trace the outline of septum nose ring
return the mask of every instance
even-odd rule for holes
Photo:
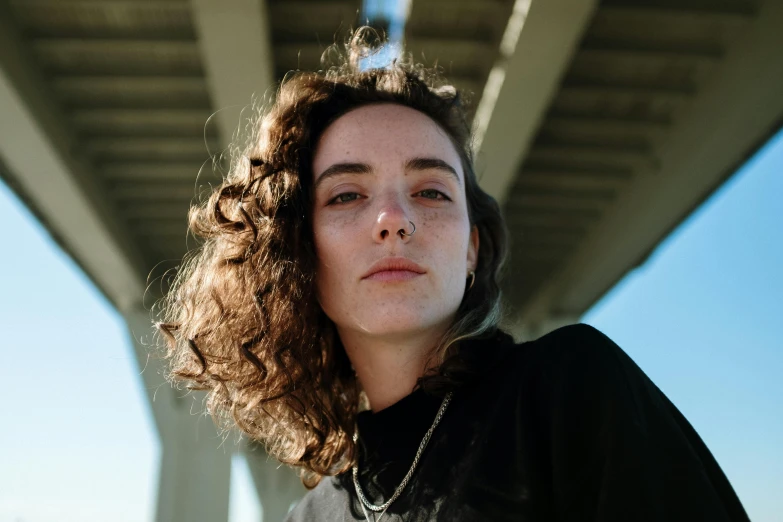
[[[413,229],[411,233],[408,233],[410,234],[404,232],[404,229],[400,229],[398,233],[399,233],[401,237],[406,236],[411,236],[415,233],[416,229],[415,224],[411,221],[409,219],[409,222],[412,226]]]

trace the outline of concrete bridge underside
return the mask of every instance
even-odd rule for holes
[[[405,46],[420,62],[440,64],[456,86],[473,95],[478,167],[482,186],[502,203],[512,237],[512,258],[503,286],[512,319],[507,326],[519,338],[532,338],[578,318],[629,271],[642,264],[663,239],[711,194],[783,123],[783,31],[783,3],[770,0],[580,0],[412,0],[405,29]],[[197,394],[182,398],[169,388],[147,356],[151,320],[144,298],[148,275],[159,276],[186,253],[185,218],[196,187],[221,181],[211,168],[209,152],[220,151],[231,138],[252,95],[268,97],[287,70],[317,68],[323,47],[357,24],[360,2],[344,0],[104,0],[0,0],[0,174],[126,319],[162,447],[156,520],[161,521],[214,521],[227,519],[231,452],[240,451],[247,457],[267,522],[280,519],[304,490],[291,470],[280,468],[252,443],[221,447],[211,420],[190,413]]]

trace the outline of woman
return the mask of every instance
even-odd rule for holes
[[[172,379],[189,381],[194,388],[209,390],[208,410],[222,427],[237,426],[282,462],[300,469],[304,483],[311,489],[286,520],[611,521],[748,521],[742,505],[710,452],[680,412],[618,346],[596,329],[581,323],[561,328],[532,342],[517,344],[500,329],[500,272],[506,252],[504,225],[497,203],[479,188],[473,168],[469,130],[459,95],[433,72],[399,61],[387,69],[359,71],[361,32],[349,48],[349,61],[324,73],[296,73],[285,80],[273,105],[256,125],[257,136],[207,203],[190,211],[190,229],[206,241],[183,268],[165,304],[166,321],[157,325],[166,338]]]

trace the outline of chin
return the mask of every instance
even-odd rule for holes
[[[423,310],[419,307],[392,308],[382,307],[368,307],[354,323],[357,329],[373,336],[396,336],[425,331],[431,329],[439,329],[449,322],[450,318],[453,314],[442,314],[443,310],[431,311]]]

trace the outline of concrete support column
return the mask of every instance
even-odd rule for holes
[[[282,465],[267,454],[260,445],[248,444],[243,452],[246,459],[260,500],[263,514],[263,522],[282,522],[289,510],[289,506],[303,497],[307,490],[295,472],[287,466]]]
[[[125,316],[131,337],[143,388],[147,397],[160,439],[162,452],[159,470],[156,522],[220,522],[228,520],[229,504],[231,455],[234,448],[230,440],[224,444],[211,418],[202,414],[204,392],[190,392],[175,390],[165,381],[164,374],[165,369],[161,361],[152,355],[152,323],[148,312],[140,307],[126,311]]]
[[[159,471],[158,494],[155,522],[228,522],[230,486],[231,448],[223,444],[211,418],[201,415],[192,415],[184,409],[171,419],[171,435],[162,440],[162,451]]]

